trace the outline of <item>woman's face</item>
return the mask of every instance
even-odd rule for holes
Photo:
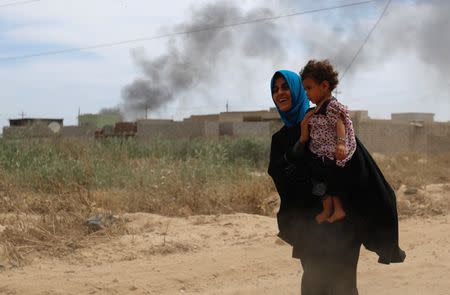
[[[286,112],[290,110],[292,106],[292,102],[291,93],[288,85],[286,81],[283,77],[278,77],[275,81],[272,91],[272,97],[279,110]]]

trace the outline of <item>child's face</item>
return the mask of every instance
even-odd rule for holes
[[[277,106],[282,112],[286,112],[290,110],[292,106],[292,102],[291,93],[288,85],[286,81],[283,77],[278,77],[275,82],[272,91],[272,97],[274,101]]]
[[[325,99],[331,94],[329,90],[329,85],[328,81],[324,81],[320,83],[318,83],[313,79],[309,78],[305,78],[304,80],[303,78],[303,85],[308,97],[312,103],[316,104],[317,105],[318,104]]]

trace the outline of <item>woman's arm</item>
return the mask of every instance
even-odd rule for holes
[[[297,165],[301,163],[305,156],[306,146],[306,144],[302,143],[301,140],[298,140],[291,149],[288,149],[284,156],[285,160],[290,164]]]

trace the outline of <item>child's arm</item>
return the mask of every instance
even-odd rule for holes
[[[336,160],[344,160],[346,156],[347,152],[346,145],[346,136],[345,125],[342,119],[338,119],[336,125],[337,142],[336,149]]]

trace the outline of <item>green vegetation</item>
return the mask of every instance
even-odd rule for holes
[[[0,187],[3,192],[8,188],[8,194],[16,193],[17,197],[11,198],[8,204],[2,204],[0,199],[0,210],[6,211],[31,210],[45,212],[45,203],[54,204],[56,199],[66,204],[61,208],[76,208],[76,204],[69,205],[64,198],[76,200],[82,197],[95,207],[118,212],[131,212],[142,211],[170,215],[211,214],[235,212],[266,214],[274,211],[267,207],[267,198],[275,193],[273,184],[266,172],[270,150],[270,141],[265,139],[181,140],[174,141],[160,140],[146,144],[131,140],[112,139],[99,141],[87,140],[51,139],[53,140],[0,140]],[[392,157],[374,155],[388,181],[397,189],[402,184],[418,187],[425,184],[448,182],[449,168],[449,155],[424,156],[418,155],[405,155]],[[24,201],[24,195],[31,196],[31,201]]]
[[[202,140],[156,141],[150,144],[145,144],[130,140],[115,139],[100,141],[88,141],[55,139],[51,140],[17,141],[5,140],[0,141],[0,174],[3,182],[21,192],[30,192],[40,195],[56,195],[89,192],[90,196],[94,195],[95,202],[100,202],[109,209],[124,211],[145,211],[173,215],[198,213],[202,214],[239,211],[257,213],[261,213],[261,202],[273,189],[266,173],[269,150],[268,140],[247,139],[212,141]]]

